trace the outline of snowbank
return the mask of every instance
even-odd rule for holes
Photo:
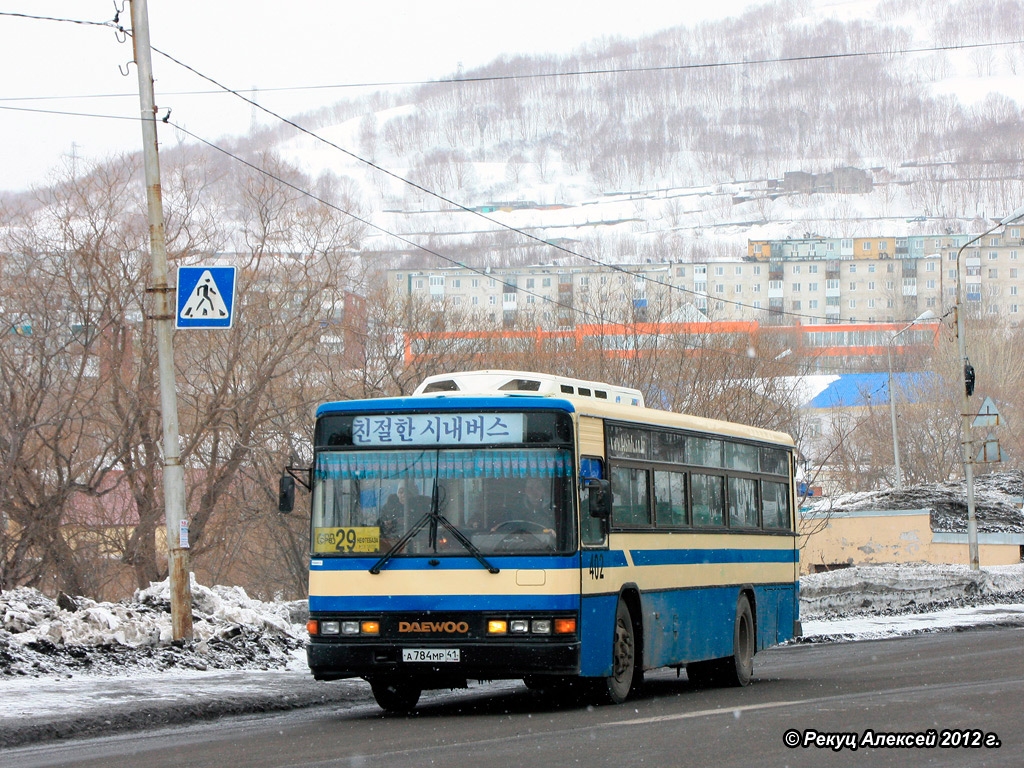
[[[966,532],[967,526],[966,486],[963,480],[909,487],[902,490],[890,489],[843,494],[839,496],[821,499],[811,506],[811,512],[821,514],[832,512],[878,510],[931,509],[931,528],[938,532]],[[975,503],[979,532],[1024,532],[1024,471],[1015,470],[981,475],[975,478]]]
[[[965,565],[906,565],[892,564],[854,567],[800,577],[801,619],[837,619],[857,615],[891,615],[931,611],[971,605],[1024,602],[1024,563],[1016,565],[987,567],[975,572]]]
[[[188,643],[171,642],[169,584],[165,581],[136,592],[133,599],[115,603],[100,603],[84,598],[52,600],[34,589],[19,588],[0,595],[0,677],[92,675],[119,676],[199,670],[305,670],[305,602],[267,603],[251,599],[238,587],[207,587],[193,583],[194,640]],[[999,604],[999,610],[1024,616],[1024,601],[1024,564],[971,571],[966,566],[914,565],[861,566],[801,578],[801,617],[812,640],[886,636],[982,623],[991,620],[984,609],[953,617],[949,610]],[[917,619],[898,631],[886,617],[917,613]]]
[[[288,666],[305,643],[305,603],[266,603],[251,599],[240,587],[205,587],[192,581],[194,640],[188,643],[172,643],[169,582],[163,581],[136,592],[132,600],[115,603],[98,603],[90,599],[61,597],[57,602],[30,588],[20,588],[0,594],[0,675],[69,674],[76,671],[98,674],[122,674],[133,670],[190,669],[273,669]]]

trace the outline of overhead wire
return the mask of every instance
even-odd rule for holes
[[[832,321],[845,319],[783,310],[768,309],[721,297],[716,297],[677,285],[663,282],[641,272],[633,272],[615,264],[606,263],[532,234],[522,229],[507,224],[445,196],[357,154],[325,138],[313,131],[241,94],[155,46],[151,46],[152,50],[183,68],[240,99],[257,109],[359,162],[421,192],[486,221],[502,229],[512,232],[537,243],[610,270],[624,274],[671,291],[676,291],[694,297],[757,311],[770,311],[772,315],[780,315],[808,319]],[[846,317],[846,322],[856,322]]]
[[[110,115],[62,110],[49,110],[37,108],[20,107],[5,105],[0,105],[0,110],[45,114],[97,118],[139,121],[143,118],[139,116]]]
[[[526,289],[505,281],[481,268],[470,266],[442,253],[389,230],[359,215],[330,202],[322,197],[261,167],[172,121],[167,121],[170,126],[210,148],[259,173],[319,203],[387,236],[425,253],[494,281],[498,284],[532,296],[552,305],[565,309],[579,316],[587,318],[604,327],[619,327],[626,331],[634,330],[637,324],[609,319],[589,310],[559,301],[549,296]],[[713,348],[699,348],[700,352],[710,352],[747,361],[764,358]],[[803,372],[805,367],[798,363],[774,359],[769,362]]]
[[[603,326],[619,327],[627,331],[635,330],[637,323],[612,320],[591,311],[559,301],[549,296],[529,290],[508,282],[482,268],[472,267],[452,257],[416,242],[401,234],[393,232],[329,201],[243,158],[172,121],[161,121],[195,140],[323,205],[347,216],[364,225],[411,247],[436,257],[455,266],[477,274],[498,284],[535,297],[546,303],[560,307]],[[0,110],[26,111],[46,114],[69,115],[94,118],[139,121],[144,118],[133,116],[121,116],[0,106]],[[704,352],[711,352],[744,360],[756,359],[751,356],[714,348],[700,348]],[[783,366],[803,371],[805,366],[781,360],[772,360]],[[951,314],[949,310],[940,320]]]
[[[698,70],[787,63],[796,63],[843,59],[980,49],[1024,44],[1024,39],[874,50],[751,59],[738,59],[720,62],[698,62],[664,65],[568,70],[549,72],[494,75],[480,75],[445,77],[425,80],[421,79],[374,81],[237,89],[235,93],[301,92],[305,91],[446,85],[588,76]],[[102,93],[97,94],[14,97],[0,97],[0,101],[29,100],[133,97],[135,93]],[[0,12],[0,16],[7,16],[117,28],[116,20],[101,22],[6,12]],[[164,91],[161,96],[178,96],[209,95],[221,93],[225,90],[221,87],[215,90]]]
[[[157,53],[204,80],[278,120],[354,159],[417,190],[482,219],[500,228],[569,255],[672,291],[676,291],[694,297],[757,311],[767,311],[776,316],[780,315],[805,319],[856,322],[850,318],[837,318],[769,307],[765,308],[663,282],[641,272],[630,271],[615,264],[609,264],[577,252],[486,215],[387,169],[329,140],[232,89],[155,46],[151,46]],[[890,51],[854,52],[838,54],[814,54],[805,56],[768,59],[642,68],[646,71],[707,68],[778,62],[788,62],[832,58],[846,58],[858,56],[897,55],[928,50],[947,50],[955,48],[976,47],[1010,44],[1010,42],[983,43]],[[57,21],[67,21],[98,26],[108,26],[125,35],[132,34],[117,23],[117,16],[113,22],[93,22],[0,12],[0,15],[10,15]],[[640,71],[640,68],[620,68],[615,70],[596,70],[557,74],[575,75],[584,74],[607,74],[613,72]],[[507,79],[504,75],[493,79]]]

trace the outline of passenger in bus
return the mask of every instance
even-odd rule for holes
[[[379,522],[382,538],[391,539],[397,539],[399,535],[410,527],[429,507],[429,498],[417,494],[415,487],[408,483],[403,483],[389,496],[382,509]]]

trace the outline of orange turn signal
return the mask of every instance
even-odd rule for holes
[[[377,635],[380,631],[380,626],[378,621],[363,621],[361,624],[361,632],[364,634]]]
[[[576,618],[555,618],[555,634],[570,634],[576,632]]]
[[[503,634],[507,633],[507,621],[501,620],[488,620],[488,634]]]
[[[307,620],[306,626],[307,632],[311,635],[317,635],[319,628],[318,621],[314,619]]]

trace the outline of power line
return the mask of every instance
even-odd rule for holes
[[[629,332],[636,325],[620,321],[610,320],[588,310],[564,303],[545,295],[519,287],[494,276],[481,268],[473,267],[391,231],[335,204],[247,160],[173,122],[168,122],[171,126],[210,148],[263,175],[317,202],[385,235],[393,238],[411,247],[436,257],[455,266],[475,273],[492,280],[503,286],[516,289],[524,294],[531,295],[553,305],[590,319],[603,326],[617,326]],[[749,355],[741,354],[713,348],[700,348],[701,352],[712,352],[747,361],[754,359]],[[772,360],[773,363],[803,372],[803,366],[782,360]]]
[[[768,57],[757,59],[741,59],[719,62],[702,62],[686,64],[631,67],[620,67],[519,74],[467,76],[421,80],[371,81],[241,89],[232,92],[237,94],[283,92],[446,85],[588,76],[700,70],[766,65],[780,63],[794,63],[883,56],[900,56],[923,53],[989,48],[1024,44],[1024,39],[898,49],[781,57]],[[135,93],[99,93],[95,94],[12,97],[0,97],[0,101],[21,101],[135,97]],[[0,12],[3,15],[117,28],[114,22],[97,22]],[[224,88],[207,90],[166,91],[161,93],[161,97],[176,96],[214,95],[224,92]]]
[[[281,115],[234,90],[156,47],[151,48],[174,63],[280,121],[313,138],[333,148],[351,158],[426,194],[508,231],[513,232],[535,242],[595,264],[633,277],[669,290],[674,290],[694,297],[711,298],[706,294],[654,279],[640,272],[632,272],[613,264],[607,264],[502,222],[481,212],[475,210],[383,167],[332,142],[313,131]],[[780,310],[771,310],[772,314],[808,319],[834,321],[831,317]],[[757,311],[764,311],[763,308],[724,298],[715,298],[714,301]]]
[[[143,118],[136,116],[108,115],[101,114],[55,110],[49,110],[34,108],[0,105],[0,110],[56,115],[109,119],[138,121]]]
[[[346,149],[230,88],[160,49],[152,47],[159,54],[225,92],[229,93],[280,121],[360,162],[413,188],[508,231],[513,232],[537,243],[553,248],[566,254],[670,290],[674,290],[687,295],[756,311],[764,311],[764,308],[721,297],[712,298],[707,294],[661,281],[639,272],[632,272],[614,264],[608,264],[499,221],[387,169]],[[890,51],[855,52],[714,63],[641,68],[625,68],[561,73],[557,75],[602,74],[619,72],[709,68],[778,62],[793,62],[884,55],[900,55],[931,50],[948,50],[971,47],[986,47],[1008,44],[1004,42],[951,46],[938,46]],[[767,308],[771,314],[814,320],[841,321],[845,319]],[[132,34],[119,26],[115,16],[115,22],[74,22],[103,26],[112,26],[125,35]],[[75,21],[48,17],[31,17],[57,21]],[[502,76],[488,79],[506,79],[520,76]],[[846,317],[845,322],[855,322]],[[470,82],[474,78],[463,78]]]
[[[60,17],[54,17],[13,12],[0,11],[0,16],[22,18],[32,20],[36,20],[51,21],[69,23],[80,25],[115,27],[117,20],[117,14],[113,22],[109,21],[97,22],[99,21],[84,20]]]
[[[327,207],[337,211],[368,227],[372,228],[409,246],[445,261],[456,267],[476,273],[501,285],[538,298],[545,302],[592,320],[603,326],[621,327],[625,331],[632,331],[637,325],[609,319],[582,308],[576,307],[505,281],[483,269],[473,267],[391,231],[332,203],[301,187],[278,176],[252,163],[175,123],[163,120],[171,126],[201,143]],[[68,115],[106,119],[117,119],[137,121],[143,118],[0,106],[2,110],[35,112],[46,114]],[[699,348],[703,352],[711,352],[747,361],[752,360],[751,356],[713,348]],[[803,366],[780,360],[772,360],[777,364],[803,372]],[[949,310],[940,320],[949,315],[954,310]]]

